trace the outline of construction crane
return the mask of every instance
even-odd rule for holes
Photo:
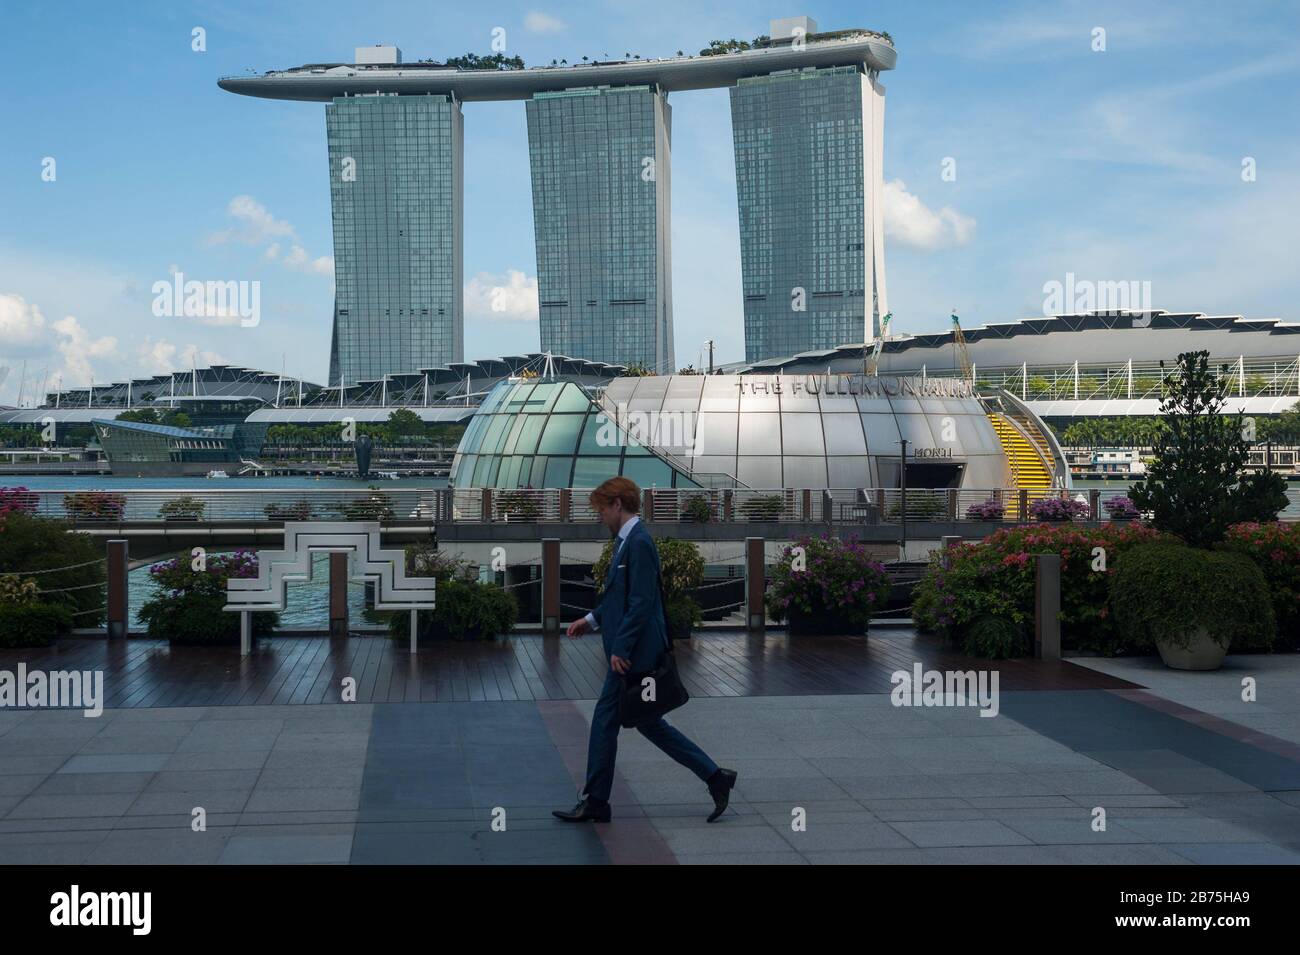
[[[974,370],[969,355],[965,339],[960,324],[958,316],[954,309],[951,316],[954,349],[957,356],[957,362],[961,372],[962,378],[974,382]]]
[[[892,312],[887,312],[882,319],[880,335],[875,340],[871,354],[865,363],[864,374],[874,376],[878,375],[878,367],[885,337],[887,333],[892,316]]]

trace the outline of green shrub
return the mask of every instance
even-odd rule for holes
[[[704,575],[704,561],[697,546],[690,541],[668,537],[654,539],[659,556],[669,630],[674,637],[686,636],[702,619],[701,607],[689,596],[690,591],[700,586]],[[603,592],[606,576],[616,543],[616,539],[608,540],[592,568],[598,594]]]
[[[71,613],[65,606],[41,602],[0,604],[0,648],[48,647],[59,634],[68,632],[72,628],[73,620]]]
[[[440,581],[455,579],[467,581],[476,581],[478,576],[477,567],[466,560],[452,553],[439,550],[433,543],[419,542],[406,545],[404,549],[406,574],[413,577],[432,577]]]
[[[250,550],[241,550],[231,554],[207,555],[203,569],[196,570],[189,558],[176,558],[151,566],[150,576],[159,589],[157,594],[143,605],[138,614],[151,636],[186,645],[229,645],[238,643],[240,635],[240,614],[222,610],[227,602],[227,582],[231,577],[250,578],[257,576],[257,554]],[[269,635],[279,623],[278,613],[258,612],[251,615],[253,636]]]
[[[525,490],[504,491],[496,497],[497,515],[499,519],[521,521],[536,521],[540,515],[540,507],[535,494],[531,494]]]
[[[702,609],[692,598],[685,596],[667,598],[666,609],[667,625],[671,636],[676,639],[688,636],[702,621]]]
[[[782,495],[778,494],[754,496],[741,502],[738,508],[740,514],[744,519],[752,521],[775,521],[780,517],[784,504]]]
[[[389,522],[395,519],[392,497],[373,486],[368,486],[369,494],[364,497],[350,500],[340,508],[342,519],[350,521],[370,521]]]
[[[1061,626],[1063,648],[1111,655],[1129,649],[1115,625],[1108,599],[1107,581],[1121,555],[1138,544],[1173,539],[1139,523],[1105,524],[1094,528],[1070,523],[1014,526],[1000,529],[979,542],[966,543],[947,550],[936,550],[913,593],[913,620],[921,631],[937,633],[962,647],[987,645],[987,637],[970,644],[969,629],[984,616],[1002,619],[1023,634],[1031,633],[1034,621],[1035,568],[1033,554],[1056,554],[1062,558]],[[1106,571],[1097,570],[1096,548],[1104,553]]]
[[[513,629],[517,620],[518,606],[512,594],[498,585],[452,578],[439,580],[437,586],[436,608],[432,611],[424,611],[419,614],[420,637],[447,638],[459,640],[492,639]],[[410,611],[380,612],[379,617],[386,617],[390,634],[395,640],[410,640]]]
[[[266,505],[263,509],[267,519],[275,521],[307,521],[311,519],[312,513],[312,506],[305,498],[295,502],[278,502]]]
[[[29,576],[36,580],[42,602],[65,607],[73,616],[75,624],[80,627],[98,626],[104,618],[105,591],[99,585],[106,579],[103,542],[85,535],[72,532],[68,522],[11,510],[0,519],[0,574]]]
[[[1235,524],[1228,529],[1224,542],[1220,545],[1223,550],[1246,555],[1259,567],[1270,590],[1277,628],[1273,650],[1300,650],[1300,524],[1288,522],[1249,523]],[[1253,649],[1250,644],[1239,643],[1236,649]]]
[[[697,494],[690,497],[682,513],[682,519],[698,523],[709,523],[713,517],[709,502],[705,496]]]
[[[165,519],[180,520],[202,520],[206,507],[204,502],[192,496],[185,495],[178,498],[167,501],[160,507],[158,512],[159,516]]]
[[[1119,628],[1130,646],[1150,646],[1161,640],[1186,649],[1197,631],[1203,628],[1220,646],[1270,644],[1276,628],[1271,599],[1264,576],[1254,562],[1242,554],[1193,548],[1183,544],[1166,542],[1141,545],[1130,550],[1118,560],[1110,585],[1110,599]]]
[[[1029,649],[1028,635],[1024,627],[1005,617],[987,614],[976,619],[964,632],[962,643],[963,652],[969,655],[994,659],[1008,658],[1026,655]]]

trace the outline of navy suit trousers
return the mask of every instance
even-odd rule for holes
[[[608,803],[612,786],[617,750],[618,735],[621,728],[618,717],[618,701],[624,685],[622,677],[612,671],[608,672],[593,714],[589,744],[585,794],[594,800]],[[702,780],[707,781],[718,769],[717,764],[696,744],[661,718],[654,722],[638,727],[639,732],[676,761],[689,769]]]

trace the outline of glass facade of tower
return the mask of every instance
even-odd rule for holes
[[[541,348],[568,356],[617,364],[639,364],[656,370],[673,370],[669,207],[670,185],[670,112],[665,93],[644,87],[596,88],[537,94],[526,102],[538,275]]]
[[[739,80],[730,92],[740,228],[746,361],[754,361],[874,339],[883,310],[883,230],[880,220],[880,134],[883,129],[883,88],[856,66],[782,72]]]
[[[326,107],[336,287],[329,384],[349,383],[463,360],[462,220],[463,216],[463,126],[460,104],[443,95],[398,96],[341,96]]]

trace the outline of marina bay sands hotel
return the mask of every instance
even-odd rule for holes
[[[406,63],[393,46],[358,47],[354,63],[327,63],[219,80],[224,90],[255,97],[325,102],[336,285],[329,378],[332,386],[463,361],[463,103],[523,99],[527,117],[538,280],[541,350],[576,358],[675,372],[670,244],[671,92],[729,87],[738,198],[746,361],[755,361],[874,339],[887,306],[883,253],[882,154],[884,91],[878,76],[896,65],[896,50],[886,34],[859,29],[821,32],[808,17],[772,21],[769,36],[735,51],[716,45],[698,55],[514,69],[469,69],[428,62]]]

